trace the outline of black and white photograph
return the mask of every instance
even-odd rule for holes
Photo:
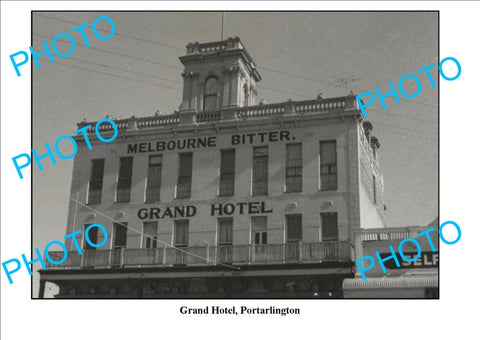
[[[438,63],[438,12],[212,12],[33,12],[33,49],[41,53],[45,42],[52,50],[37,57],[41,68],[33,67],[33,138],[38,158],[33,158],[33,243],[65,239],[64,248],[57,243],[45,249],[46,267],[38,272],[39,288],[33,297],[84,298],[438,298],[438,253],[428,248],[428,238],[419,239],[422,255],[412,262],[418,248],[411,242],[401,246],[406,255],[384,273],[377,250],[387,258],[390,244],[397,250],[402,239],[415,237],[428,226],[438,227],[438,89],[429,83],[429,77],[438,82],[438,67],[417,73],[417,69]],[[356,96],[374,91],[376,103],[361,110],[359,104],[371,102],[371,95]],[[354,262],[366,268],[373,257],[376,264],[363,275]],[[398,80],[402,75],[414,73],[414,77]],[[438,233],[430,237],[438,245]],[[53,148],[47,155],[46,142]]]

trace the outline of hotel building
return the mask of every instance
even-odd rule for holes
[[[373,125],[363,120],[354,95],[332,98],[317,97],[310,100],[267,104],[257,100],[257,86],[261,77],[254,61],[238,37],[217,42],[188,44],[186,55],[179,57],[184,66],[182,101],[178,111],[168,115],[140,116],[117,120],[118,135],[111,144],[97,140],[94,129],[96,122],[80,122],[79,129],[89,125],[88,135],[93,147],[89,149],[81,135],[75,137],[79,146],[74,161],[66,234],[80,230],[76,240],[82,249],[80,256],[71,238],[66,244],[69,250],[67,260],[58,266],[48,262],[48,269],[40,271],[40,298],[47,281],[59,285],[58,298],[311,298],[343,297],[343,279],[355,277],[355,234],[363,228],[384,228],[383,179],[378,160],[379,140],[371,135]],[[88,226],[97,223],[105,227],[107,236],[98,228],[90,228],[89,239],[95,244],[105,243],[102,247],[94,248],[85,240],[84,232]],[[105,139],[113,134],[111,124],[101,124],[99,131]],[[53,260],[63,258],[63,252],[49,252]]]

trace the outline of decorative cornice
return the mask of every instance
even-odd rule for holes
[[[194,78],[199,76],[199,72],[185,72],[181,74],[183,78]]]

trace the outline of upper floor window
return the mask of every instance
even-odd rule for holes
[[[119,168],[118,177],[116,197],[116,202],[130,202],[130,195],[132,179],[133,161],[133,157],[120,157],[120,164]]]
[[[204,111],[209,111],[216,110],[218,107],[218,89],[219,83],[218,78],[217,78],[213,76],[206,79],[205,83],[204,92]]]
[[[286,215],[286,237],[287,243],[295,243],[301,241],[302,241],[302,215],[296,215],[298,214],[294,215]]]
[[[103,182],[104,168],[104,159],[93,159],[91,162],[91,167],[89,187],[88,191],[87,204],[97,204],[101,202],[101,198]]]
[[[188,247],[189,225],[189,221],[187,220],[178,220],[174,221],[174,246],[177,247]]]
[[[174,223],[174,232],[173,239],[174,247],[179,248],[184,248],[188,247],[189,239],[189,220],[175,220]],[[185,265],[187,262],[187,253],[181,250],[175,250],[175,265]]]
[[[286,145],[287,150],[286,159],[286,169],[285,192],[302,192],[302,146],[301,142],[296,144],[290,144]]]
[[[190,198],[191,196],[192,169],[192,161],[193,153],[179,153],[179,174],[177,186],[176,198]]]
[[[320,190],[337,190],[337,160],[336,145],[336,141],[325,141],[320,143]]]
[[[286,215],[286,247],[285,252],[286,260],[300,260],[300,255],[301,249],[299,244],[302,240],[302,215]]]
[[[143,225],[143,232],[142,236],[143,236],[142,244],[143,248],[156,248],[157,246],[157,236],[158,222],[156,221],[150,221],[148,222],[144,222]]]
[[[88,232],[88,239],[90,242],[87,241],[87,230],[90,224],[85,224],[84,227],[83,248],[82,248],[84,252],[82,261],[83,259],[82,268],[93,268],[95,265],[95,252],[97,248],[91,245],[92,244],[96,245],[99,244],[98,239],[98,228],[91,228]]]
[[[232,245],[233,243],[233,218],[220,218],[222,219],[218,219],[218,245]]]
[[[217,251],[217,261],[224,263],[233,263],[233,248],[231,247],[233,244],[233,218],[222,218],[218,220],[218,233],[217,244],[218,244]]]
[[[219,196],[234,196],[235,171],[235,149],[230,149],[228,150],[221,150],[221,158],[220,175],[219,192]]]
[[[252,243],[256,245],[263,245],[267,243],[267,216],[252,216],[251,219],[252,239]]]
[[[322,237],[322,241],[338,241],[338,220],[337,213],[321,213],[321,217]]]
[[[86,235],[87,235],[86,231],[90,224],[86,224],[85,223],[84,228],[83,251],[84,250],[95,250],[98,248],[93,246],[92,247],[91,243],[95,245],[98,244],[98,228],[91,228],[88,232],[88,239],[90,240],[90,244],[87,240]]]
[[[114,241],[113,245],[114,249],[123,248],[125,248],[127,244],[127,223],[114,223]]]
[[[122,249],[126,248],[127,244],[127,223],[114,223],[113,240],[113,249],[114,249],[112,261],[112,266],[117,267],[122,265],[123,263]]]
[[[146,187],[145,202],[152,202],[159,201],[160,199],[161,173],[162,175],[162,155],[153,155],[155,156],[150,156],[149,161],[147,179]]]
[[[252,196],[261,195],[268,195],[268,147],[254,147],[253,150],[252,175]]]

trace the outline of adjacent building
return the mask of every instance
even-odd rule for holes
[[[359,274],[354,278],[345,279],[343,283],[343,292],[345,298],[439,298],[439,250],[438,217],[426,227],[413,226],[396,228],[359,230],[355,232],[356,260],[369,256],[376,260],[374,267],[366,272],[366,281]],[[399,267],[393,258],[384,263],[385,273],[381,266],[376,253],[383,259],[387,259],[392,256],[390,245],[394,249]],[[399,252],[400,243],[406,239],[414,239],[421,246],[419,247],[411,240],[405,241],[402,245],[403,257],[411,259],[406,261]],[[431,245],[428,238],[422,232],[432,229],[428,234],[432,243]],[[365,260],[362,264],[365,268],[369,265],[370,261]]]
[[[182,102],[178,111],[168,115],[140,116],[117,120],[118,135],[112,143],[99,142],[94,132],[95,122],[81,122],[78,127],[93,126],[88,130],[93,149],[88,148],[81,136],[76,137],[79,147],[74,162],[66,235],[81,230],[76,240],[83,250],[80,256],[72,241],[68,243],[69,255],[61,265],[48,264],[48,269],[40,271],[40,297],[47,281],[59,285],[58,298],[114,298],[118,297],[149,298],[259,298],[343,297],[343,280],[354,276],[355,236],[358,231],[369,228],[384,228],[383,179],[378,160],[379,140],[372,135],[372,124],[363,121],[353,94],[343,97],[327,98],[266,104],[257,100],[257,84],[262,80],[256,64],[239,38],[230,39],[209,43],[189,43],[186,55],[179,57],[184,66]],[[97,228],[90,228],[89,239],[96,244],[106,243],[100,248],[92,247],[85,239],[84,232],[91,224],[100,224],[106,228],[108,237]],[[104,123],[99,130],[106,139],[113,134],[112,126]],[[51,259],[63,258],[63,252],[50,252]]]

